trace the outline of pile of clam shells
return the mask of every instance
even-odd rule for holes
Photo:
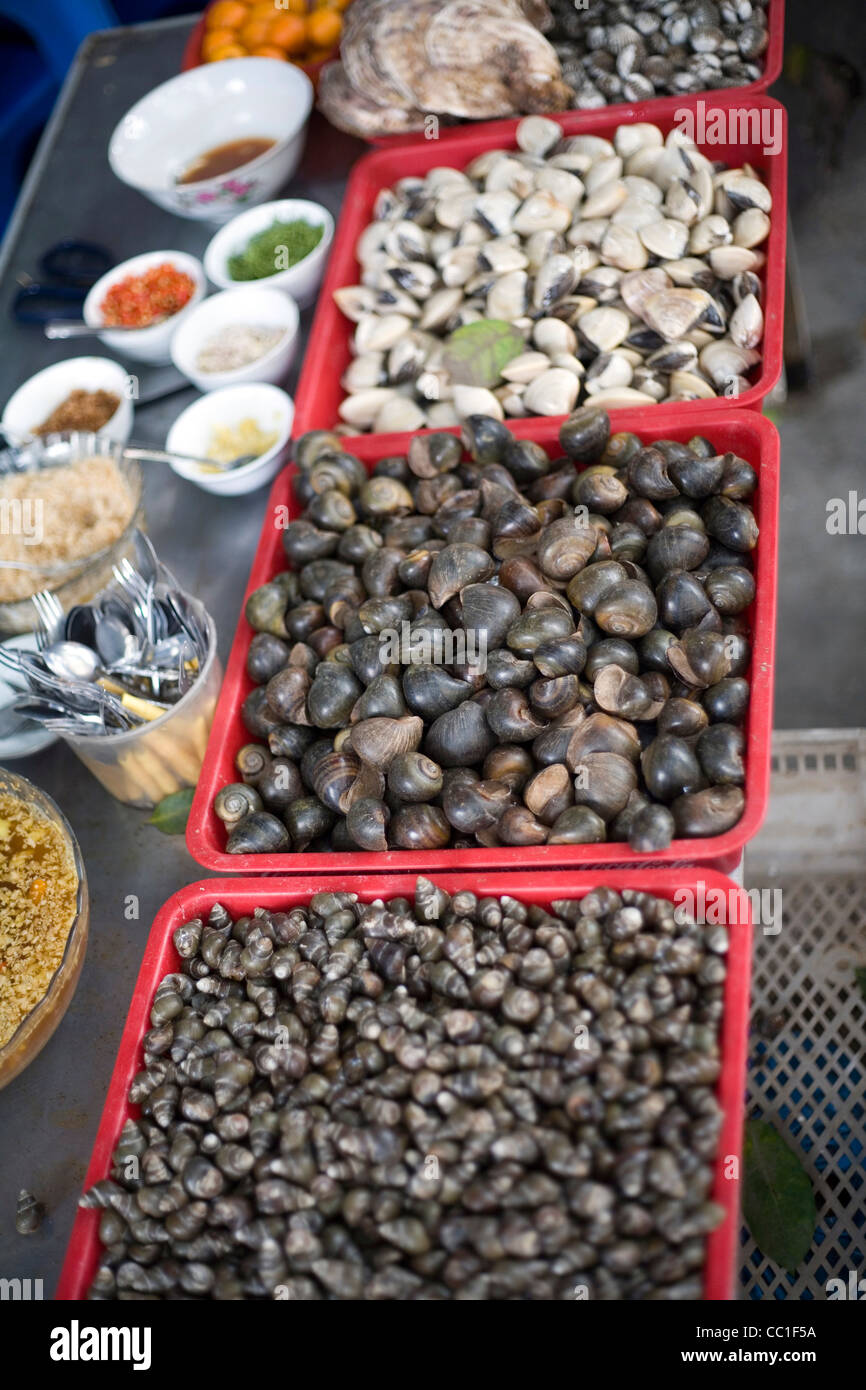
[[[757,81],[762,75],[768,39],[767,0],[642,0],[638,3],[600,0],[575,4],[575,0],[549,0],[555,26],[546,34],[560,59],[564,80],[573,88],[577,108],[589,109],[619,102],[640,102],[657,96],[743,86]]]
[[[744,810],[743,720],[748,706],[750,646],[746,614],[756,593],[751,555],[759,533],[750,504],[757,477],[748,462],[700,437],[683,444],[663,439],[645,447],[634,433],[611,434],[607,412],[585,406],[562,424],[560,459],[490,417],[471,417],[462,428],[468,460],[455,433],[417,435],[405,456],[382,459],[369,474],[336,435],[315,431],[298,441],[296,490],[305,512],[284,530],[284,550],[293,567],[250,594],[245,615],[255,631],[246,666],[256,686],[241,706],[245,728],[268,744],[246,744],[236,756],[239,779],[214,799],[231,854],[581,844],[624,839],[641,854],[664,850],[672,839],[719,835],[734,826]]]
[[[472,413],[508,417],[561,416],[588,399],[607,406],[638,406],[740,395],[761,358],[763,323],[761,269],[770,228],[771,194],[752,166],[716,168],[676,126],[666,138],[652,123],[619,126],[612,141],[595,135],[564,136],[556,121],[536,115],[519,123],[516,150],[493,149],[480,154],[464,171],[438,166],[423,178],[408,177],[378,195],[373,220],[356,245],[362,283],[335,291],[337,307],[356,325],[339,414],[345,432],[393,432],[452,426]],[[456,380],[446,342],[453,330],[484,320],[511,323],[526,340],[495,381]]]
[[[361,905],[351,893],[320,892],[305,907],[233,917],[220,905],[174,931],[181,967],[159,983],[129,1099],[141,1112],[123,1126],[110,1174],[82,1196],[82,1206],[100,1211],[101,1258],[88,1295],[92,1299],[321,1300],[700,1300],[707,1237],[725,1213],[710,1197],[723,1115],[713,1091],[721,1068],[719,1037],[728,944],[727,928],[692,924],[664,898],[600,887],[580,899],[553,900],[549,908],[461,891],[454,896],[419,878],[414,896]]]

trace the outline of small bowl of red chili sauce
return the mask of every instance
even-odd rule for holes
[[[116,266],[97,281],[84,300],[83,315],[86,324],[100,329],[99,337],[107,347],[127,357],[156,364],[170,362],[170,343],[178,324],[205,295],[206,281],[201,261],[186,253],[178,251],[154,251],[141,254]]]

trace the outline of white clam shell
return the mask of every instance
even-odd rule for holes
[[[584,185],[578,176],[565,170],[546,167],[537,173],[535,183],[539,190],[551,193],[558,202],[573,212],[584,195]]]
[[[523,403],[528,413],[546,416],[557,416],[569,413],[576,403],[580,388],[580,381],[573,373],[562,368],[552,368],[535,378],[527,386],[523,396]]]
[[[387,351],[403,336],[411,330],[412,321],[409,317],[399,314],[387,314],[380,316],[371,314],[363,317],[357,325],[353,341],[356,353],[361,354],[371,351]]]
[[[501,404],[497,397],[491,391],[484,388],[461,385],[455,385],[454,390],[453,406],[460,420],[474,414],[483,414],[499,420],[504,419],[504,412]]]
[[[732,238],[731,228],[726,218],[717,213],[711,213],[698,221],[692,227],[690,232],[688,249],[691,254],[697,256],[702,256],[717,246],[728,244]]]
[[[607,219],[620,207],[628,195],[626,187],[621,179],[612,179],[601,184],[592,192],[588,193],[580,208],[582,218],[588,220],[599,218]]]
[[[398,396],[385,403],[377,415],[373,425],[374,433],[394,433],[411,432],[423,428],[427,422],[427,414],[412,400],[403,396]]]
[[[529,235],[536,230],[550,230],[563,233],[569,226],[572,219],[572,211],[557,200],[552,193],[540,189],[529,196],[514,215],[511,224],[514,230],[523,235]]]
[[[610,351],[627,337],[631,327],[628,315],[621,310],[607,306],[603,306],[587,311],[578,318],[578,328],[586,340],[602,352]]]
[[[487,315],[493,319],[500,319],[510,322],[522,315],[526,307],[528,280],[527,273],[521,269],[497,278],[487,295],[486,304]]]
[[[721,279],[730,280],[742,272],[758,268],[761,263],[758,253],[746,247],[732,244],[713,248],[709,253],[708,258],[711,267],[716,275]]]
[[[397,393],[393,387],[383,387],[361,391],[347,397],[339,406],[338,413],[344,422],[360,429],[370,429],[386,402],[395,399]]]
[[[375,311],[376,300],[375,293],[371,287],[365,285],[341,287],[334,292],[334,301],[342,313],[353,322],[359,323],[364,316]]]
[[[659,267],[653,267],[642,271],[632,272],[625,275],[620,283],[620,294],[627,309],[642,318],[647,299],[663,290],[670,288],[672,283],[665,271]]]
[[[550,364],[552,367],[561,368],[571,372],[578,377],[582,377],[585,372],[585,368],[580,359],[570,352],[563,351],[553,354],[550,359]]]
[[[573,353],[577,345],[577,336],[572,327],[562,320],[551,317],[543,317],[535,323],[532,334],[532,339],[540,351],[552,356],[558,352]]]
[[[562,130],[556,121],[540,116],[528,116],[518,123],[515,136],[518,147],[527,153],[543,157],[562,139]]]
[[[672,288],[650,296],[644,303],[643,318],[647,325],[668,341],[674,341],[685,336],[712,304],[710,296],[703,290]]]
[[[362,354],[352,360],[341,378],[341,384],[345,390],[354,393],[374,388],[380,385],[385,376],[385,352],[378,351]]]
[[[734,244],[751,249],[762,243],[769,235],[771,224],[770,220],[765,211],[758,208],[749,208],[738,214],[734,221],[732,229]]]
[[[505,380],[513,383],[526,384],[545,371],[549,369],[551,363],[546,353],[539,351],[528,351],[512,359],[502,370],[502,375]]]
[[[655,396],[631,387],[618,387],[597,392],[592,398],[593,405],[609,408],[627,408],[656,404]]]
[[[649,122],[635,122],[637,123],[620,125],[614,136],[614,147],[618,155],[624,159],[632,155],[638,150],[644,148],[662,148],[664,141],[662,133],[659,128]]]
[[[459,418],[451,403],[443,401],[432,404],[427,411],[427,423],[429,427],[437,429],[447,429],[459,424]]]
[[[600,250],[603,261],[624,271],[642,270],[648,263],[648,253],[637,232],[626,226],[611,224],[601,243]]]
[[[738,346],[748,349],[756,348],[763,335],[764,320],[761,306],[755,295],[749,294],[744,297],[734,311],[729,322],[729,332],[732,339]]]
[[[722,390],[738,377],[742,376],[760,360],[760,354],[752,349],[740,346],[730,338],[725,337],[707,345],[699,354],[699,363],[702,370],[710,379],[716,387]]]
[[[663,217],[651,222],[639,229],[638,234],[646,250],[664,260],[674,260],[679,258],[685,253],[689,238],[688,228],[681,222],[671,218]]]

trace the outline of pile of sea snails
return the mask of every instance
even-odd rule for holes
[[[101,1259],[89,1293],[90,1299],[411,1300],[701,1299],[706,1237],[724,1213],[710,1198],[722,1116],[716,1097],[727,929],[683,923],[669,900],[605,887],[543,907],[461,891],[453,897],[421,878],[414,896],[362,906],[351,893],[319,892],[305,908],[232,917],[222,906],[175,929],[181,969],[164,977],[156,992],[140,1070],[128,1092],[141,1114],[123,1125],[110,1176],[87,1191],[81,1205],[100,1210]]]
[[[621,125],[611,141],[596,135],[566,136],[549,117],[525,118],[517,128],[517,149],[485,151],[464,171],[441,166],[382,191],[357,247],[362,283],[335,291],[336,305],[354,324],[351,362],[341,381],[348,394],[338,409],[343,429],[381,432],[450,427],[470,414],[523,417],[567,415],[581,400],[626,407],[736,395],[749,388],[749,374],[761,360],[763,243],[770,233],[771,193],[753,168],[716,167],[676,126],[666,138],[652,123]],[[449,334],[486,319],[518,329],[513,353],[496,379],[453,367]]]
[[[628,0],[548,0],[555,26],[546,33],[561,61],[563,78],[574,89],[576,107],[587,110],[618,102],[640,102],[657,96],[743,86],[757,81],[763,75],[768,41],[766,0]]]
[[[504,423],[478,415],[465,421],[462,440],[447,432],[414,436],[407,456],[381,459],[369,474],[335,435],[316,430],[298,440],[295,488],[305,512],[283,531],[285,553],[292,566],[249,596],[245,615],[254,629],[246,666],[257,685],[242,704],[243,725],[260,742],[242,746],[235,762],[241,779],[218,792],[214,809],[228,829],[228,853],[557,845],[623,840],[641,854],[664,849],[672,839],[719,835],[737,823],[744,809],[743,722],[749,698],[747,611],[756,592],[751,557],[759,532],[749,502],[757,480],[750,463],[696,436],[687,445],[663,439],[646,446],[632,433],[611,434],[607,412],[587,406],[562,423],[559,438],[566,457],[551,458],[539,444],[514,438]]]

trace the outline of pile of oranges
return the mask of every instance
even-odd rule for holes
[[[301,63],[316,63],[333,56],[339,45],[342,33],[342,13],[352,0],[217,0],[206,10],[202,54],[204,62],[248,56],[261,56]]]

